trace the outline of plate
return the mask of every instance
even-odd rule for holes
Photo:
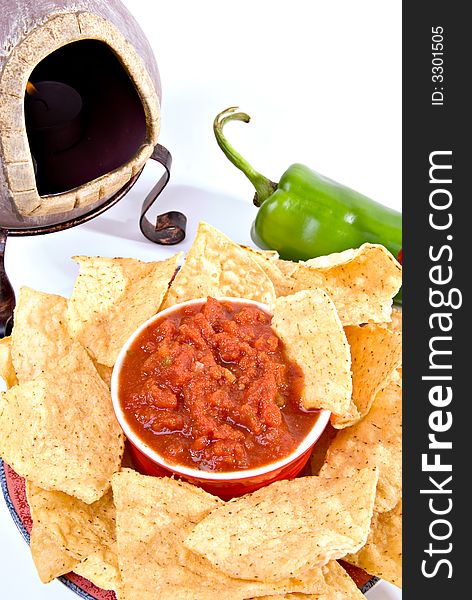
[[[31,528],[33,524],[26,496],[25,480],[0,458],[0,481],[1,487],[7,507],[14,522],[24,539],[29,545]],[[58,578],[58,580],[84,600],[118,600],[114,591],[100,589],[88,580],[72,572]],[[339,561],[360,589],[364,594],[379,582],[379,577],[373,577],[362,570],[343,561]]]

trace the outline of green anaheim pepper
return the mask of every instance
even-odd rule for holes
[[[366,242],[384,245],[396,258],[402,246],[402,216],[400,212],[390,209],[347,187],[331,180],[301,164],[293,164],[285,172],[277,184],[257,172],[228,142],[223,133],[224,124],[234,120],[249,122],[250,116],[232,107],[218,114],[214,122],[214,131],[218,144],[228,159],[247,176],[256,189],[254,203],[259,209],[251,232],[253,240],[260,248],[277,250],[281,258],[291,260],[305,260],[315,257],[358,247]],[[401,296],[395,299],[401,302]]]

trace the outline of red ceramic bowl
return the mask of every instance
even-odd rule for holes
[[[278,480],[294,478],[305,466],[311,454],[313,447],[328,423],[331,412],[322,409],[311,430],[294,451],[283,459],[257,468],[227,472],[209,472],[169,463],[160,454],[150,447],[134,433],[126,420],[120,404],[118,381],[122,364],[128,350],[140,333],[151,324],[161,320],[182,307],[204,303],[207,298],[200,298],[176,305],[162,311],[141,325],[128,339],[122,348],[114,366],[111,383],[111,393],[115,414],[128,440],[130,452],[137,470],[146,475],[163,476],[173,475],[186,480],[224,499],[239,496]],[[266,305],[250,300],[227,297],[220,300],[243,304],[253,304],[270,315],[270,310]]]

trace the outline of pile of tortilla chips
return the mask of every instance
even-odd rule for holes
[[[184,263],[172,281],[180,256],[149,263],[124,258],[76,257],[80,270],[70,299],[23,288],[19,294],[12,337],[0,340],[0,374],[8,389],[0,397],[0,455],[25,481],[33,521],[31,552],[41,580],[45,582],[73,570],[102,588],[115,590],[119,600],[294,599],[338,600],[364,597],[336,559],[341,559],[401,586],[401,312],[392,309],[392,299],[401,285],[401,266],[382,246],[369,245],[299,264],[280,260],[276,253],[244,248],[203,222]],[[186,482],[140,475],[124,460],[124,437],[114,415],[109,390],[111,371],[121,346],[138,325],[162,309],[185,300],[209,296],[247,298],[268,304],[273,314],[272,325],[290,357],[303,369],[305,383],[302,401],[306,409],[321,408],[331,411],[331,423],[313,450],[310,475],[272,484],[228,503]]]

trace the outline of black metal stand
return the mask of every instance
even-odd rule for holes
[[[13,324],[13,313],[16,302],[14,292],[5,270],[4,257],[7,234],[6,230],[0,228],[0,338],[10,335]]]
[[[181,242],[185,237],[185,233],[187,220],[185,214],[175,211],[171,211],[158,216],[154,225],[146,218],[146,214],[154,202],[163,190],[169,181],[172,158],[170,152],[163,146],[157,145],[154,150],[151,159],[155,160],[165,167],[165,172],[143,202],[140,220],[140,227],[143,235],[153,242],[165,245],[172,245]]]

